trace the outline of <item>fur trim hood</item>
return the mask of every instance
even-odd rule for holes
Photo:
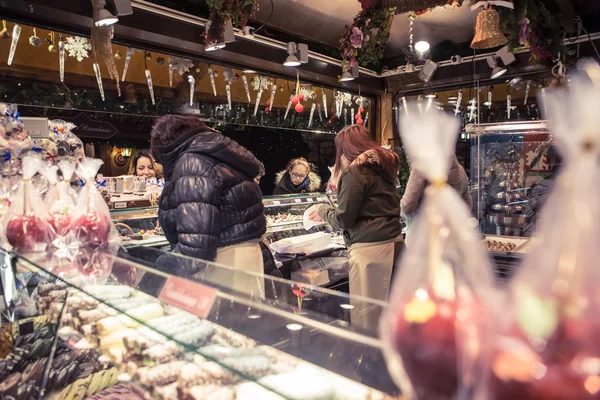
[[[308,173],[308,178],[310,181],[308,188],[308,192],[311,193],[319,192],[320,190],[322,181],[319,175],[312,171]],[[276,174],[275,181],[275,185],[278,185],[284,177],[288,170],[284,169]]]
[[[356,158],[350,165],[350,167],[355,166],[359,167],[363,166],[368,167],[374,170],[379,174],[387,181],[391,183],[395,183],[398,176],[400,165],[400,161],[398,155],[388,150],[383,149],[374,149],[366,151]],[[384,160],[384,158],[389,158],[388,160]]]

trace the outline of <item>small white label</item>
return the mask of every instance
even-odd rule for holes
[[[302,203],[302,200],[300,199],[295,199],[294,201],[297,203]]]
[[[114,208],[117,209],[123,209],[127,208],[127,203],[125,202],[118,202],[114,203]]]
[[[274,200],[273,203],[275,205],[280,205],[281,204],[280,201]]]

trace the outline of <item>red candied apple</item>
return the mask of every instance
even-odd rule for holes
[[[100,248],[80,248],[76,258],[76,266],[78,270],[83,276],[92,281],[98,283],[102,283],[111,275],[114,258],[109,254],[105,252],[107,250]]]
[[[452,302],[441,301],[435,302],[429,298],[426,291],[420,289],[412,300],[399,310],[393,336],[395,340],[395,346],[402,358],[405,370],[414,388],[417,397],[422,400],[435,399],[455,399],[458,385],[457,357],[455,327],[456,305]]]
[[[37,251],[44,250],[48,241],[48,228],[46,223],[43,219],[36,216],[30,216],[21,215],[10,218],[6,228],[6,236],[9,242],[16,250],[23,251]]]
[[[109,218],[106,215],[97,213],[93,211],[89,211],[72,220],[72,228],[75,233],[77,238],[85,245],[92,245],[99,246],[104,244],[107,242],[111,227]]]
[[[50,234],[55,237],[57,236],[61,237],[67,235],[71,228],[72,218],[72,214],[56,212],[48,215],[47,220],[48,224],[51,229]]]

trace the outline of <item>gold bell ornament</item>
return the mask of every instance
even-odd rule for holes
[[[471,44],[471,48],[476,49],[486,49],[498,47],[506,44],[508,40],[504,34],[500,30],[500,18],[498,12],[492,8],[482,10],[478,15],[476,22],[476,33]]]

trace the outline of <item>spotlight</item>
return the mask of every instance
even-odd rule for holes
[[[432,60],[428,60],[423,66],[422,69],[419,74],[419,79],[420,79],[426,83],[428,83],[432,78],[434,74],[438,68],[438,65],[434,62]]]
[[[459,55],[454,55],[456,56],[452,56],[450,60],[451,64],[454,65],[461,64],[462,62],[462,57]]]
[[[427,94],[425,97],[425,98],[430,99],[435,99],[437,98],[437,94]]]
[[[355,79],[349,71],[344,71],[342,75],[340,80],[343,82],[347,81],[351,81]]]
[[[100,3],[101,10],[99,10],[98,17],[93,23],[97,26],[105,26],[112,25],[118,22],[118,16],[132,15],[133,11],[130,0],[108,0],[108,4],[105,0]]]
[[[516,61],[516,58],[514,54],[509,50],[508,46],[505,46],[496,53],[496,58],[500,58],[505,66],[508,66]]]
[[[222,42],[216,42],[218,43],[210,44],[205,46],[205,51],[214,51],[219,50],[226,47],[226,44]]]
[[[487,59],[488,64],[492,70],[491,79],[495,79],[498,78],[503,75],[507,72],[507,69],[499,66],[495,56],[489,56]]]
[[[425,59],[430,49],[430,44],[426,41],[420,41],[415,44],[414,48],[417,55],[419,59]]]
[[[298,66],[303,63],[308,63],[308,46],[305,44],[297,44],[293,42],[289,42],[287,45],[287,50],[288,56],[283,64],[285,66],[294,66],[292,67]]]

